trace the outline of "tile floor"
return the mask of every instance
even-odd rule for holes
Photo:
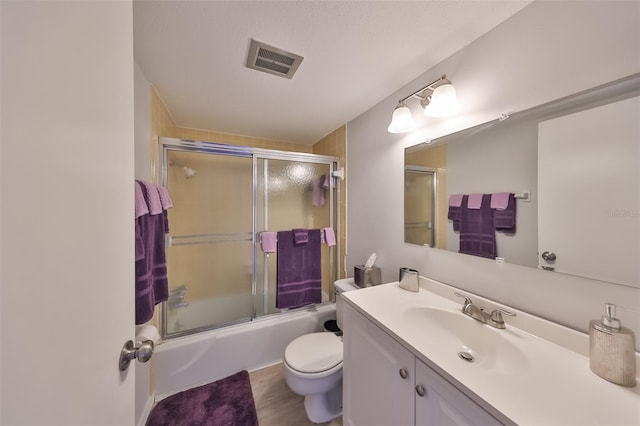
[[[285,381],[283,364],[280,363],[266,368],[250,372],[250,379],[256,407],[259,425],[264,426],[307,426],[316,425],[307,418],[304,406],[304,397],[296,394],[289,389]],[[342,426],[342,416],[321,425],[334,426]]]

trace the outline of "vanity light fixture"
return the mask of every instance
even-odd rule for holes
[[[440,78],[402,99],[399,102],[393,113],[392,120],[388,128],[389,133],[403,133],[414,129],[416,125],[411,115],[411,111],[404,102],[413,97],[420,99],[420,103],[424,110],[424,115],[432,117],[443,117],[451,115],[459,111],[460,107],[456,97],[456,91],[450,80],[443,74]]]

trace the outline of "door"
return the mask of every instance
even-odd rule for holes
[[[169,284],[169,297],[164,310],[164,328],[166,336],[176,336],[200,329],[219,327],[226,324],[250,320],[253,316],[252,292],[253,272],[253,160],[251,155],[224,155],[217,153],[186,151],[166,146],[165,151],[166,184],[172,198],[174,207],[169,210],[169,242],[167,250],[167,260]]]
[[[134,387],[135,365],[123,374],[118,370],[118,358],[124,342],[134,338],[134,166],[132,1],[111,2],[1,2],[2,54],[1,203],[1,373],[1,397],[0,424],[77,425],[134,425]]]
[[[640,257],[640,178],[639,172],[640,130],[637,119],[640,115],[640,96],[617,102],[539,123],[538,153],[539,231],[539,267],[605,281],[637,286],[640,281],[640,269],[637,262]]]
[[[349,305],[344,303],[344,329],[343,408],[344,425],[363,426],[387,425],[402,426],[414,424],[414,395],[413,391],[415,364],[415,356]]]
[[[416,391],[415,395],[416,401],[416,417],[415,426],[435,426],[446,425],[450,426],[481,425],[485,426],[494,425],[503,425],[501,423],[473,401],[419,360],[416,360],[416,370],[415,375]]]

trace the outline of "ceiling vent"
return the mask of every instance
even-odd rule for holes
[[[291,79],[302,61],[303,57],[274,47],[258,41],[251,39],[251,42],[246,64],[247,67],[253,69]]]

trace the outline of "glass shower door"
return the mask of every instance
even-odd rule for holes
[[[169,298],[165,310],[165,335],[174,336],[251,319],[253,315],[252,288],[253,276],[253,160],[251,156],[236,156],[179,150],[166,149],[166,182],[174,207],[168,211],[170,225],[167,249],[167,263],[169,282]]]
[[[287,160],[272,158],[257,158],[256,228],[258,233],[262,231],[288,231],[295,228],[318,229],[332,226],[334,221],[332,215],[335,210],[332,205],[334,188],[324,188],[320,179],[328,179],[332,170],[331,162],[317,163],[300,160]],[[276,290],[277,258],[276,253],[266,255],[257,247],[256,256],[256,282],[255,303],[257,316],[273,313],[281,311],[276,306]],[[334,280],[334,248],[322,243],[321,247],[322,265],[322,303],[331,300],[332,284]]]

